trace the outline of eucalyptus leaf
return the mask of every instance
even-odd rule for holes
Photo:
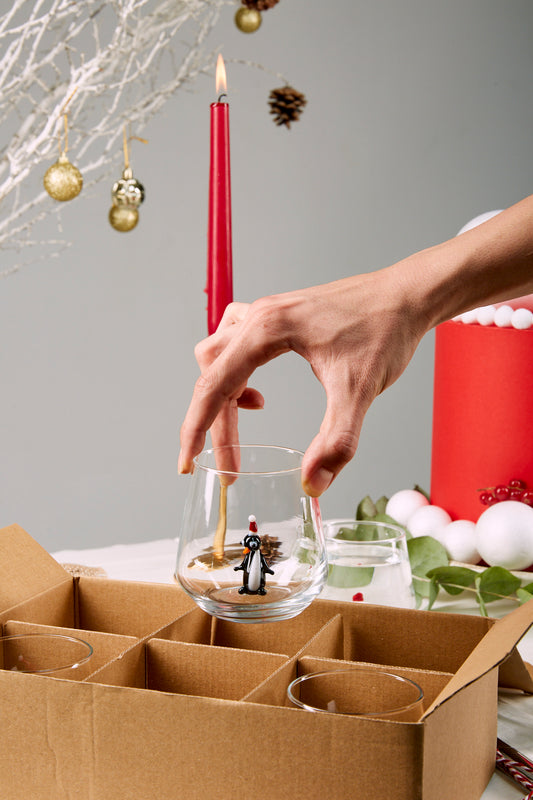
[[[518,599],[521,604],[525,603],[533,599],[533,585],[532,587],[532,591],[528,591],[527,588],[520,588],[516,590],[516,594]]]
[[[382,515],[386,513],[386,507],[388,502],[388,498],[386,496],[382,496],[375,502],[376,512],[378,515]]]
[[[448,558],[445,549],[442,544],[435,539],[429,536],[408,539],[407,544],[413,579],[413,583],[416,593],[423,597],[429,597],[430,587],[430,581],[427,577],[428,571],[439,567],[448,566]]]
[[[481,573],[479,584],[479,590],[484,602],[488,603],[515,593],[520,588],[521,584],[520,579],[504,568],[499,566],[493,566],[488,568]]]
[[[435,578],[431,578],[429,585],[428,601],[428,605],[427,609],[430,610],[432,607],[438,595],[439,591],[439,586]]]
[[[449,595],[457,595],[464,591],[464,588],[473,585],[478,573],[468,568],[452,566],[443,566],[428,571],[427,576],[438,583]]]
[[[357,507],[356,514],[356,520],[369,520],[373,519],[377,512],[377,508],[369,494],[360,501]]]
[[[475,580],[476,598],[480,608],[480,615],[487,617],[488,615],[483,596],[482,592],[480,591],[481,575],[478,575]]]
[[[328,569],[328,575],[327,582],[328,586],[339,588],[358,588],[366,586],[370,584],[372,580],[374,572],[374,567],[351,567],[336,565],[330,565]]]

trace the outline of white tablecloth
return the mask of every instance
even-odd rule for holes
[[[62,550],[52,554],[59,563],[70,563],[103,568],[109,578],[166,583],[172,583],[177,550],[177,539],[164,539],[139,544],[121,545],[81,550]],[[498,736],[529,757],[533,759],[533,696],[529,697],[502,692],[499,699],[498,726]],[[525,791],[495,772],[481,800],[518,800],[525,796]],[[436,614],[439,610],[465,613],[476,613],[476,606],[463,597],[446,600],[446,595],[436,606]],[[524,659],[533,664],[533,629],[519,643],[519,649]],[[490,608],[491,614],[498,616],[511,610],[512,606],[504,602],[499,605],[493,604]]]

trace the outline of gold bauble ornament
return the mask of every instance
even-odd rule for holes
[[[139,215],[136,207],[125,205],[113,205],[109,212],[109,222],[114,229],[120,232],[127,232],[133,229],[137,224]]]
[[[79,170],[73,165],[69,161],[65,153],[62,153],[59,157],[58,161],[51,165],[46,172],[43,179],[44,188],[53,199],[60,201],[68,201],[74,199],[81,191],[83,184],[83,179]]]
[[[138,180],[134,178],[131,168],[129,166],[124,169],[122,178],[114,183],[112,190],[113,205],[125,205],[137,208],[144,200],[145,192],[143,185]]]
[[[238,9],[235,15],[235,24],[240,31],[244,33],[251,33],[256,31],[260,27],[262,20],[262,15],[256,8],[248,8],[243,6]]]

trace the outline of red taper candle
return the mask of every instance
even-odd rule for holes
[[[217,94],[222,90],[217,102],[211,104],[210,158],[208,222],[207,284],[206,289],[208,298],[207,311],[208,333],[212,334],[217,328],[226,307],[233,299],[231,199],[230,146],[229,131],[229,103],[220,101],[226,90],[226,77],[223,59],[219,54],[216,71],[216,88]]]

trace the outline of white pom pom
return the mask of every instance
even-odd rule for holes
[[[253,515],[249,515],[248,520],[251,524],[251,522],[256,522],[256,517]]]
[[[496,310],[494,305],[489,305],[478,308],[476,311],[476,320],[480,325],[485,326],[491,325],[494,323],[495,313]]]
[[[442,531],[439,538],[441,542],[444,546],[450,559],[469,564],[477,564],[481,559],[476,547],[476,527],[475,523],[467,520],[456,520],[447,525]]]
[[[445,510],[438,506],[434,505],[428,505],[419,509],[409,518],[407,526],[413,537],[430,536],[436,539],[440,540],[441,535],[444,528],[452,522],[451,517]]]
[[[471,324],[477,322],[477,309],[465,312],[461,316],[462,322],[465,324]]]
[[[397,492],[390,497],[386,506],[385,513],[401,525],[407,525],[408,520],[416,510],[423,506],[429,505],[429,501],[422,493],[415,490],[405,489]]]
[[[533,509],[525,504],[517,501],[503,501],[492,506],[482,513],[476,525],[476,547],[483,560],[491,566],[497,565],[512,570],[521,570],[533,565]]]
[[[533,325],[533,313],[528,309],[524,308],[520,308],[515,310],[512,315],[511,319],[511,323],[514,328],[519,330],[523,330],[528,329]]]
[[[502,305],[496,309],[494,320],[494,324],[498,327],[507,327],[511,326],[511,319],[514,312],[511,306],[507,305]]]

